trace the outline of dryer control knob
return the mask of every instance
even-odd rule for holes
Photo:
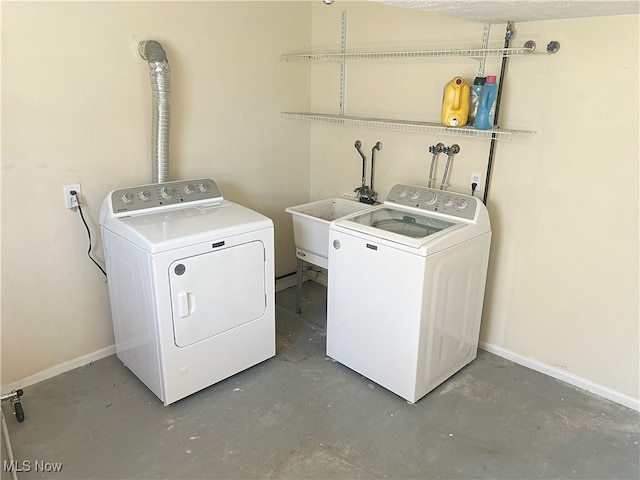
[[[200,183],[198,187],[201,192],[206,192],[208,191],[210,187],[209,183],[203,182],[205,183]]]
[[[162,187],[161,192],[161,193],[164,198],[171,198],[175,193],[175,187],[171,185],[169,185]]]
[[[197,190],[196,186],[193,184],[187,184],[184,188],[185,193],[190,194],[192,194],[196,192]]]
[[[146,190],[138,192],[138,195],[141,200],[146,201],[150,200],[151,196],[151,192],[149,190]]]
[[[126,203],[130,203],[133,201],[134,197],[134,196],[131,192],[127,192],[121,197],[123,202]]]
[[[413,200],[415,200],[419,197],[419,193],[418,191],[415,191],[411,192],[410,198]]]

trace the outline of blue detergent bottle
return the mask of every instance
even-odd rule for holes
[[[493,107],[496,97],[497,92],[496,77],[497,76],[489,75],[486,78],[486,82],[482,90],[478,103],[475,121],[475,129],[488,130],[493,126],[493,114],[494,112]]]
[[[470,99],[468,120],[467,121],[467,125],[472,126],[475,124],[475,119],[477,114],[478,102],[484,85],[486,81],[486,77],[480,77],[476,77],[472,86],[470,86]]]

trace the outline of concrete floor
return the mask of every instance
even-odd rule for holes
[[[640,477],[639,413],[482,351],[475,361],[414,405],[325,356],[326,288],[312,282],[304,283],[303,315],[294,314],[294,287],[277,294],[278,353],[276,357],[187,398],[167,408],[113,356],[25,389],[23,403],[27,420],[19,424],[11,414],[7,415],[16,460],[30,462],[30,471],[20,472],[20,478],[111,479],[138,478],[283,478],[408,478],[450,479],[469,478],[607,478],[628,479]],[[61,462],[62,472],[42,472],[43,466],[50,470]]]

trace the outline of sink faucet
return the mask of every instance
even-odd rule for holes
[[[362,142],[358,139],[354,145],[354,146],[362,158],[362,176],[361,185],[355,188],[354,190],[360,202],[370,204],[374,204],[377,198],[377,195],[372,188],[366,185],[366,156],[362,150]],[[373,179],[373,150],[372,152],[372,181]],[[379,143],[381,145],[379,141],[374,148],[375,150]]]
[[[372,205],[377,199],[377,193],[374,189],[374,177],[375,159],[376,155],[375,152],[381,150],[383,145],[379,140],[372,149],[371,162],[370,187],[371,193],[370,191],[371,203]]]
[[[357,193],[358,198],[360,198],[368,188],[365,184],[366,179],[365,174],[366,158],[365,154],[361,151],[362,144],[360,140],[356,140],[354,146],[362,158],[362,175],[361,186],[354,189],[354,192]]]

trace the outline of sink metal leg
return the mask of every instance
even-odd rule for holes
[[[0,404],[0,419],[1,423],[0,428],[2,431],[2,437],[7,457],[7,459],[5,462],[5,469],[7,464],[10,466],[10,474],[12,480],[18,480],[18,477],[16,467],[16,463],[13,451],[3,407]]]
[[[297,315],[301,313],[301,298],[303,279],[303,265],[304,261],[297,257],[296,283],[296,304],[295,306]]]

